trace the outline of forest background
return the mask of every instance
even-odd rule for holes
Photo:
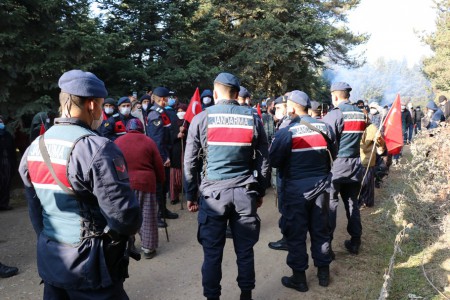
[[[390,104],[398,93],[416,103],[424,103],[450,91],[449,56],[449,0],[436,0],[436,32],[422,37],[424,42],[430,45],[434,55],[413,66],[409,66],[405,61],[383,60],[367,64],[363,54],[352,50],[368,41],[369,35],[352,33],[347,26],[347,14],[359,4],[360,0],[328,0],[324,1],[306,0],[260,0],[238,1],[192,0],[177,1],[165,0],[75,0],[71,1],[53,0],[37,0],[31,1],[3,0],[0,6],[0,113],[8,118],[13,127],[20,119],[25,129],[35,113],[42,111],[56,110],[58,106],[58,79],[66,70],[79,69],[93,72],[104,81],[111,97],[117,98],[137,92],[140,97],[148,86],[166,86],[176,91],[182,102],[188,102],[196,87],[212,89],[212,82],[217,73],[224,71],[236,74],[251,92],[255,100],[278,96],[289,90],[298,89],[307,92],[312,98],[321,102],[329,102],[329,89],[330,81],[344,79],[354,87],[351,100],[364,99]]]

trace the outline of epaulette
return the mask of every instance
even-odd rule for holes
[[[115,118],[120,116],[119,113],[116,113],[111,116]]]
[[[156,107],[155,111],[156,111],[161,114],[164,112],[164,109],[160,107]]]

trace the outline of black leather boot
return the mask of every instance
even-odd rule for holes
[[[240,300],[252,300],[252,291],[250,290],[248,291],[247,289],[246,291],[242,290],[241,291]]]
[[[167,219],[176,219],[180,216],[176,213],[174,213],[169,210],[166,208],[164,211],[164,217]],[[159,213],[159,217],[162,218],[163,218],[163,217],[162,213]]]
[[[309,289],[306,280],[306,276],[305,271],[298,272],[294,271],[293,276],[289,277],[286,276],[281,279],[282,284],[286,287],[295,289],[296,290],[302,292],[307,292]]]
[[[327,287],[329,284],[330,274],[329,270],[329,266],[320,266],[322,267],[318,267],[317,277],[318,277],[320,286]]]
[[[349,252],[352,254],[356,255],[359,253],[360,243],[361,245],[361,240],[356,238],[352,238],[351,240],[345,240],[344,245],[348,252]]]
[[[285,237],[283,235],[282,239],[279,240],[275,242],[269,242],[268,247],[275,250],[281,250],[288,251],[287,242]]]
[[[0,263],[0,277],[2,278],[6,278],[11,277],[17,274],[18,272],[18,268],[14,267],[10,267]]]

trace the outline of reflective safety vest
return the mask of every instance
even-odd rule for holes
[[[27,158],[28,169],[30,178],[43,209],[43,233],[51,239],[62,243],[73,244],[77,244],[81,241],[83,225],[81,221],[87,219],[81,215],[81,210],[80,205],[75,197],[63,191],[53,177],[45,163],[39,147],[39,137],[33,141],[30,147]],[[77,141],[83,137],[96,134],[90,130],[76,125],[62,125],[56,124],[49,129],[44,135],[44,140],[50,159],[52,165],[57,177],[67,188],[72,189],[67,176],[67,170],[69,158],[73,148]]]
[[[252,109],[248,107],[229,104],[221,104],[206,108],[207,116],[207,147],[205,163],[205,178],[208,180],[224,180],[240,176],[252,174],[252,168],[254,152],[252,143],[253,141],[255,127],[254,118]]]
[[[348,103],[341,103],[338,107],[343,115],[344,123],[343,130],[341,134],[339,145],[339,151],[337,157],[350,158],[355,158],[360,156],[360,141],[366,127],[366,118],[364,113],[358,108]]]

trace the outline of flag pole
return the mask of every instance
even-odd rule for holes
[[[361,184],[360,190],[357,198],[359,203],[359,200],[362,190],[365,178],[367,177],[368,172],[373,155],[375,151],[376,143],[376,139],[372,148],[371,153],[369,160],[368,167],[367,167],[362,181]],[[381,125],[378,129],[375,135],[375,140],[380,132],[381,134],[381,130],[384,126],[387,119],[387,117],[390,113],[394,106],[393,104],[391,107],[384,117],[384,118]],[[395,100],[394,101],[395,103]]]
[[[370,157],[368,163],[368,167],[367,165],[366,170],[364,176],[362,180],[360,189],[357,198],[359,203],[359,199],[363,188],[365,177],[366,179],[370,166],[370,164],[372,160],[373,155],[375,151],[376,143],[376,138],[378,134],[380,131],[380,129],[378,129],[376,135],[375,133],[375,138],[373,146],[371,152]]]
[[[184,140],[185,139],[181,138],[181,192],[180,209],[183,210],[184,210],[183,206],[184,196],[184,186],[183,181],[184,175],[183,171],[184,163]],[[183,124],[184,126],[184,121]]]

